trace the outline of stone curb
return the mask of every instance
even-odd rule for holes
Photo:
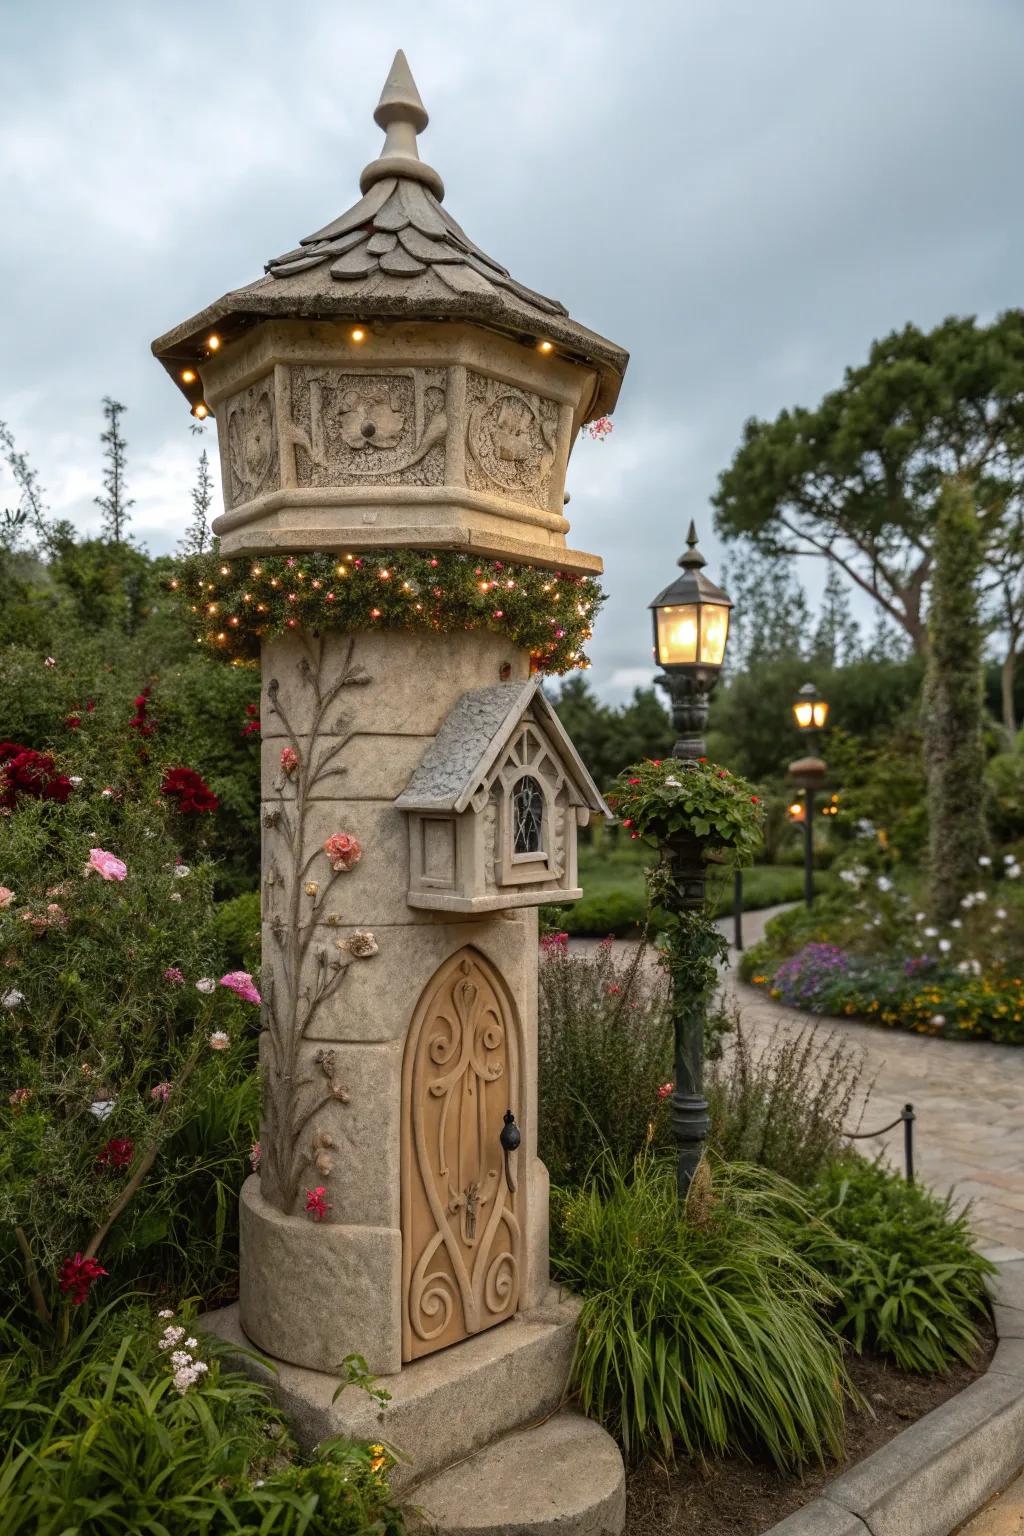
[[[998,1346],[986,1374],[826,1486],[824,1493],[768,1531],[763,1536],[949,1536],[993,1495],[1010,1482],[1024,1463],[1024,1253],[1012,1248],[981,1248],[998,1268],[989,1282]]]

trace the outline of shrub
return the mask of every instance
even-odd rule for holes
[[[647,899],[645,890],[641,888],[634,891],[611,891],[583,897],[579,902],[562,906],[546,906],[541,909],[541,917],[545,927],[555,932],[562,931],[572,936],[608,937],[640,939],[646,920]]]
[[[759,1051],[737,1017],[730,1046],[710,1072],[707,1087],[712,1126],[710,1142],[723,1158],[753,1163],[787,1177],[799,1186],[809,1186],[843,1147],[843,1134],[859,1091],[863,1062],[835,1033],[822,1033],[811,1025],[795,1035],[777,1029]]]
[[[692,1185],[684,1214],[679,1212],[673,1163],[647,1155],[629,1169],[609,1159],[600,1181],[556,1198],[555,1273],[584,1298],[572,1376],[585,1412],[605,1423],[632,1456],[650,1448],[671,1459],[679,1442],[687,1454],[764,1451],[782,1468],[838,1455],[842,1447],[845,1374],[839,1341],[821,1313],[834,1299],[830,1286],[779,1232],[779,1214],[788,1211],[795,1223],[810,1218],[792,1186],[761,1170],[705,1160]]]
[[[260,894],[257,890],[244,892],[216,905],[213,916],[213,928],[220,950],[221,963],[228,967],[237,966],[254,973],[259,969],[261,954],[261,909]]]
[[[557,937],[542,941],[539,987],[539,1103],[540,1153],[557,1184],[580,1184],[606,1146],[628,1161],[645,1145],[659,1107],[658,1090],[671,1073],[672,1027],[664,975],[652,966],[650,952],[639,947],[627,960],[617,960],[608,941],[588,953],[571,952]]]
[[[979,1323],[987,1311],[984,1278],[995,1269],[973,1246],[966,1210],[955,1211],[949,1198],[943,1199],[916,1184],[912,1186],[880,1165],[849,1153],[826,1168],[811,1196],[820,1222],[793,1226],[792,1237],[807,1258],[833,1282],[839,1297],[832,1316],[860,1353],[865,1348],[890,1357],[902,1369],[920,1372],[944,1371],[957,1360],[971,1361],[979,1345]]]
[[[392,1459],[384,1449],[328,1440],[307,1464],[301,1460],[264,1388],[231,1371],[216,1340],[180,1340],[191,1360],[207,1367],[202,1375],[172,1359],[173,1346],[160,1339],[164,1324],[124,1308],[98,1316],[55,1365],[48,1364],[29,1340],[7,1327],[9,1354],[0,1376],[0,1417],[5,1449],[0,1466],[0,1498],[5,1536],[115,1535],[252,1536],[270,1531],[283,1536],[400,1536],[403,1521],[389,1494],[386,1473]]]

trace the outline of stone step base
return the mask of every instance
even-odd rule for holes
[[[625,1479],[622,1459],[617,1445],[602,1427],[574,1412],[562,1411],[543,1423],[509,1434],[409,1491],[409,1502],[416,1510],[423,1529],[444,1536],[621,1536],[625,1518]]]
[[[565,1399],[574,1344],[578,1302],[551,1289],[547,1305],[406,1366],[397,1375],[380,1378],[379,1384],[393,1395],[382,1411],[364,1391],[349,1387],[333,1402],[338,1377],[275,1361],[273,1374],[251,1357],[254,1348],[241,1329],[237,1305],[204,1315],[199,1321],[202,1328],[239,1347],[239,1366],[265,1383],[289,1419],[298,1442],[306,1449],[333,1435],[388,1443],[404,1458],[391,1474],[396,1493],[460,1462],[502,1436],[555,1412]]]

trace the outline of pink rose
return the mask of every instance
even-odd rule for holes
[[[674,1090],[674,1085],[670,1080],[659,1086],[657,1093],[658,1100],[663,1100],[670,1096]]]
[[[4,909],[10,907],[14,899],[14,891],[6,886],[0,886],[0,909]]]
[[[300,760],[297,752],[291,746],[286,746],[281,750],[280,760],[281,766],[284,772],[290,775],[298,768]]]
[[[219,984],[233,991],[245,1001],[258,1005],[261,1003],[261,997],[249,973],[242,971],[236,971],[225,974],[220,980]]]
[[[335,833],[324,842],[324,851],[327,855],[334,871],[349,872],[362,856],[362,848],[357,839],[345,833]]]
[[[153,1086],[150,1091],[150,1096],[152,1100],[159,1102],[166,1102],[170,1095],[172,1084],[168,1081],[163,1081]]]
[[[163,974],[163,978],[166,982],[174,984],[180,984],[184,982],[185,978],[180,968],[173,966],[166,969]]]
[[[83,872],[87,875],[94,870],[99,873],[104,880],[111,881],[115,880],[122,881],[126,878],[127,868],[124,862],[111,853],[98,848],[91,848],[89,860]]]

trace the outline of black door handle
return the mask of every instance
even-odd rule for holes
[[[505,1175],[507,1185],[511,1194],[516,1193],[516,1183],[511,1171],[510,1158],[512,1153],[518,1149],[521,1143],[521,1133],[511,1108],[505,1112],[503,1126],[499,1139],[504,1153]]]

